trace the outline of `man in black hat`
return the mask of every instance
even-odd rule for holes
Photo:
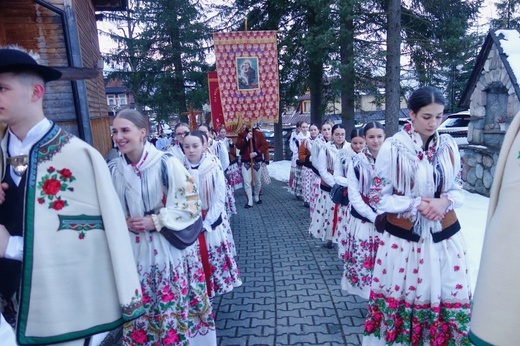
[[[59,79],[62,75],[58,70],[38,64],[31,55],[18,49],[0,47],[0,159],[1,189],[0,198],[0,308],[5,319],[15,327],[17,343],[21,345],[51,344],[68,345],[87,345],[92,334],[111,330],[143,313],[139,279],[135,267],[126,221],[104,160],[100,153],[86,143],[66,132],[44,116],[43,97],[45,93],[45,83]]]

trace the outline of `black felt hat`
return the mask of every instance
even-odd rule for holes
[[[39,65],[29,54],[19,50],[10,48],[2,48],[0,51],[0,73],[11,72],[33,71],[39,74],[44,80],[46,82],[57,80],[62,76],[61,72],[50,67]]]

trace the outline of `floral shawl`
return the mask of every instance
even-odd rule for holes
[[[196,165],[191,164],[186,157],[184,164],[193,178],[198,188],[199,194],[202,204],[202,209],[207,211],[207,212],[203,222],[205,230],[211,230],[211,226],[225,210],[226,187],[224,174],[218,158],[209,153],[203,153],[203,155],[200,162]]]
[[[433,234],[442,230],[440,221],[430,221],[415,211],[417,202],[423,197],[445,196],[453,202],[455,207],[461,204],[462,196],[460,192],[462,188],[459,176],[460,168],[460,156],[457,145],[450,135],[440,135],[436,132],[430,139],[427,150],[423,150],[423,143],[421,137],[413,128],[412,124],[408,123],[402,130],[384,142],[380,150],[376,164],[376,171],[371,190],[371,204],[377,208],[379,212],[397,213],[399,217],[407,218],[415,224],[414,233],[421,235],[423,230],[430,230]]]

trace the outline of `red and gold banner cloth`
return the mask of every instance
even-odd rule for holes
[[[223,112],[220,95],[220,90],[218,82],[218,75],[216,71],[209,71],[208,74],[208,81],[209,99],[211,110],[212,127],[217,131],[221,125],[226,125],[224,117]]]
[[[251,124],[260,121],[277,122],[279,115],[279,90],[277,44],[276,31],[242,31],[240,32],[213,33],[214,40],[219,87],[224,119],[227,125],[237,125],[241,123]]]

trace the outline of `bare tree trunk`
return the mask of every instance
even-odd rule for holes
[[[346,128],[347,136],[355,126],[355,114],[354,110],[355,88],[354,53],[354,33],[353,10],[354,4],[356,0],[341,0],[340,5],[340,32],[339,37],[341,66],[340,70],[341,80],[341,116],[343,124]]]
[[[311,123],[319,124],[322,122],[323,110],[322,100],[323,86],[323,64],[321,60],[319,61],[309,61],[309,85],[310,93],[311,115]]]
[[[401,4],[400,0],[387,0],[387,59],[386,66],[385,97],[386,110],[385,119],[385,125],[386,135],[390,136],[394,134],[398,131],[398,122],[400,111],[400,56],[401,34]]]

